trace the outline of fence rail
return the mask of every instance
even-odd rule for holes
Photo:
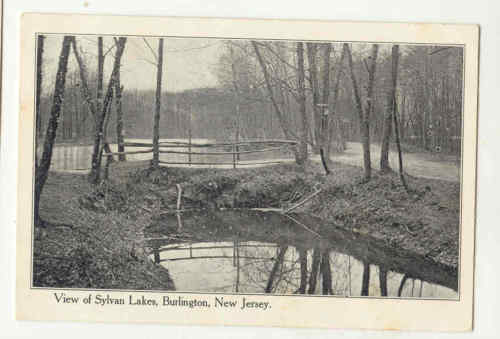
[[[159,161],[160,164],[173,165],[231,165],[235,168],[242,166],[276,164],[284,162],[279,160],[259,161],[259,159],[249,162],[245,161],[241,163],[240,156],[257,153],[265,153],[289,149],[296,146],[299,142],[291,140],[272,139],[268,140],[249,140],[234,142],[197,143],[177,141],[164,141],[159,143],[159,154],[173,154],[188,155],[187,161]],[[123,144],[124,147],[147,148],[146,150],[115,152],[106,153],[103,155],[109,159],[113,156],[120,155],[154,153],[153,143],[135,142],[127,142]],[[209,161],[201,162],[192,160],[192,156],[227,156],[232,156],[232,161]],[[201,152],[191,150],[194,148],[204,148],[208,149],[227,148],[231,148],[231,150]],[[240,150],[240,148],[251,147],[253,146],[263,146],[268,148],[254,149],[246,149]],[[182,148],[188,150],[175,150],[175,148]]]

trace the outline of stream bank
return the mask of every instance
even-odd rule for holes
[[[395,249],[436,264],[456,276],[458,261],[459,207],[460,184],[446,181],[409,177],[410,195],[405,192],[396,174],[380,175],[376,172],[369,183],[362,183],[362,169],[339,163],[331,164],[332,175],[325,176],[319,164],[310,163],[305,172],[293,163],[260,168],[231,170],[217,169],[162,168],[156,170],[116,163],[112,167],[109,181],[95,187],[89,185],[83,175],[51,173],[41,201],[41,216],[51,224],[44,228],[36,228],[34,278],[36,286],[76,287],[136,289],[175,289],[166,269],[152,263],[148,256],[150,249],[144,246],[144,228],[156,224],[166,214],[176,213],[178,199],[178,186],[182,188],[181,210],[206,210],[262,208],[288,209],[320,189],[318,194],[293,212],[307,214],[352,234],[375,239],[390,249]],[[56,277],[64,277],[64,281],[57,281]]]

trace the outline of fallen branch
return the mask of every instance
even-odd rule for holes
[[[286,214],[303,205],[308,201],[310,200],[322,191],[322,189],[318,189],[317,191],[312,194],[311,195],[300,202],[294,205],[283,212],[283,214]]]
[[[311,229],[299,221],[287,214],[284,215],[299,225],[303,227],[310,232],[321,238],[321,235]]]

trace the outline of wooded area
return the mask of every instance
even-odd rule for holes
[[[308,134],[307,144],[315,147],[320,139],[321,111],[328,112],[331,133],[325,133],[336,141],[342,134],[345,140],[360,140],[359,118],[354,90],[351,79],[351,67],[342,44],[305,44],[305,50],[302,42],[220,41],[222,53],[216,65],[207,71],[216,73],[220,86],[216,88],[198,88],[176,92],[161,91],[162,104],[160,128],[162,135],[175,138],[187,136],[188,115],[192,114],[192,134],[203,138],[230,139],[236,132],[236,109],[238,105],[241,138],[285,138],[287,133],[291,138],[303,139],[300,135],[305,123]],[[460,47],[406,46],[401,47],[396,97],[402,141],[433,151],[458,153],[461,123],[460,119],[462,88],[462,51]],[[58,141],[89,140],[93,134],[93,120],[88,118],[88,101],[81,88],[85,84],[80,81],[79,69],[69,69],[62,117],[64,128],[58,131]],[[132,84],[123,84],[122,101],[123,122],[127,137],[152,137],[152,117],[155,110],[155,90],[136,89]],[[377,143],[383,141],[387,95],[391,88],[392,58],[390,47],[382,45],[376,63],[376,71],[373,77],[373,103],[370,116],[371,140]],[[364,106],[368,104],[370,49],[369,44],[352,44],[352,72],[357,80],[357,91]],[[41,139],[45,132],[49,116],[53,86],[45,82],[40,98],[41,112]],[[88,86],[91,93],[97,93],[98,70],[88,69]],[[116,133],[116,120],[111,118],[108,135],[114,138]],[[256,51],[265,65],[265,73]],[[81,60],[89,65],[92,60]],[[264,80],[267,74],[269,85]]]
[[[372,171],[370,144],[381,143],[380,168],[383,173],[391,171],[388,159],[391,140],[395,139],[399,156],[399,172],[405,187],[402,148],[410,147],[432,153],[460,154],[462,93],[462,48],[452,46],[396,45],[267,41],[216,40],[221,50],[218,60],[211,71],[217,76],[218,88],[195,88],[178,92],[169,92],[162,89],[164,38],[157,39],[158,49],[156,53],[147,39],[142,38],[157,73],[155,90],[140,90],[121,81],[122,56],[127,53],[126,46],[127,38],[96,37],[96,62],[89,60],[88,43],[85,49],[79,43],[80,38],[69,36],[64,38],[54,83],[49,83],[42,71],[47,37],[40,35],[37,41],[37,84],[36,99],[37,144],[44,145],[40,160],[36,154],[37,172],[36,197],[40,196],[50,165],[52,147],[58,143],[81,143],[94,145],[89,180],[93,183],[100,183],[103,152],[107,154],[106,170],[112,160],[110,143],[118,143],[118,160],[125,161],[124,138],[152,138],[152,167],[159,167],[159,138],[204,138],[235,142],[259,139],[284,139],[297,142],[299,146],[293,149],[297,163],[305,166],[310,153],[321,153],[326,172],[333,153],[344,151],[347,141],[360,141],[363,147],[364,179],[369,181]],[[109,80],[104,89],[105,58],[112,58]],[[71,49],[76,67],[68,67]],[[240,152],[233,152],[239,160]],[[62,118],[62,128],[57,127]],[[49,37],[51,44],[56,39]]]

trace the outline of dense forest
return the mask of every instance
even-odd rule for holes
[[[219,41],[223,52],[218,62],[210,71],[216,74],[220,86],[212,88],[198,88],[175,92],[162,91],[159,134],[163,138],[186,138],[190,126],[194,137],[222,140],[232,139],[237,129],[243,139],[299,138],[301,126],[301,85],[304,90],[308,142],[313,146],[317,143],[319,111],[327,109],[330,113],[331,135],[350,141],[360,141],[359,117],[354,96],[348,61],[342,43],[320,44],[306,43],[302,48],[302,69],[298,67],[297,42],[258,42],[253,45],[249,42]],[[461,128],[462,66],[463,50],[458,47],[407,46],[400,48],[396,98],[402,142],[418,146],[423,150],[434,152],[459,153]],[[62,127],[57,131],[57,142],[91,142],[94,129],[94,122],[81,89],[81,82],[78,69],[68,70],[64,103],[61,112]],[[123,114],[124,134],[125,138],[151,138],[156,91],[124,87],[121,100]],[[381,143],[384,136],[384,122],[387,110],[387,93],[391,85],[391,46],[379,45],[373,82],[373,102],[370,115],[371,142]],[[369,63],[371,57],[368,45],[353,44],[351,48],[353,73],[356,78],[360,99],[368,102]],[[40,101],[41,131],[45,131],[50,111],[52,92],[47,90],[42,93]],[[112,106],[107,135],[115,140],[116,136],[116,106]],[[97,92],[96,72],[89,72],[90,92]],[[267,85],[256,51],[265,67],[269,85]],[[304,83],[300,85],[299,72],[303,73]],[[336,144],[338,150],[342,150],[342,145]],[[338,142],[340,138],[333,138],[332,142]]]

